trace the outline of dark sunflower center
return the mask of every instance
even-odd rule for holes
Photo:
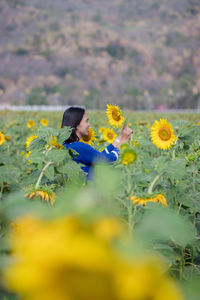
[[[162,127],[159,131],[159,132],[158,134],[161,140],[166,141],[170,139],[171,137],[171,133],[170,129],[166,127]]]
[[[115,111],[113,111],[112,114],[112,116],[115,121],[119,121],[120,120],[120,116],[119,112]]]
[[[108,135],[107,135],[109,139],[112,139],[113,138],[113,134],[112,133],[108,133]]]
[[[89,135],[85,136],[84,135],[83,140],[87,142],[91,139],[91,136]]]

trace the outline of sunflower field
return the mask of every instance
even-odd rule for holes
[[[199,300],[200,260],[200,116],[196,114],[167,114],[123,112],[115,105],[108,105],[105,111],[88,112],[91,125],[87,136],[80,140],[101,151],[115,140],[125,123],[134,131],[129,142],[121,145],[119,159],[111,164],[98,163],[94,167],[94,179],[88,181],[80,166],[72,160],[72,154],[77,155],[71,149],[66,150],[61,143],[70,136],[71,128],[60,128],[62,112],[21,112],[0,111],[0,300],[20,299],[37,300],[45,299],[52,300],[148,300]]]

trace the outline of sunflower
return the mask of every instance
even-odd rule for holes
[[[123,165],[129,165],[131,164],[136,160],[137,156],[136,152],[132,149],[130,148],[128,149],[129,148],[125,149],[123,153],[121,155],[121,160]]]
[[[28,199],[34,199],[32,198],[38,197],[42,200],[46,202],[50,202],[52,204],[55,202],[56,194],[53,192],[50,193],[50,192],[45,191],[41,189],[40,190],[34,191],[30,193],[26,193],[26,197],[30,198]]]
[[[96,140],[95,135],[96,135],[94,130],[90,127],[88,131],[88,135],[81,138],[80,141],[81,142],[83,142],[87,144],[92,145],[94,140]]]
[[[157,147],[163,150],[165,150],[171,148],[176,140],[177,140],[176,136],[174,135],[174,131],[171,124],[166,121],[168,120],[162,119],[161,118],[159,123],[156,119],[151,129],[151,136],[153,144]]]
[[[138,140],[133,140],[133,144],[135,147],[139,147],[140,146],[140,142],[139,144]]]
[[[43,119],[42,118],[40,122],[42,126],[46,127],[48,124],[48,120],[44,118]]]
[[[120,234],[122,234],[124,227],[123,229],[122,223],[115,218],[113,217],[103,217],[105,218],[101,218],[96,221],[93,226],[95,234],[100,238],[110,241],[114,238],[120,236]]]
[[[5,138],[7,141],[11,140],[11,137],[9,136],[5,136]]]
[[[112,143],[113,143],[116,137],[116,135],[112,129],[108,128],[106,128],[103,133],[103,139],[107,141],[107,142],[111,144]]]
[[[4,134],[1,132],[0,133],[0,147],[6,140]]]
[[[167,201],[163,194],[159,194],[153,197],[143,198],[136,197],[135,195],[131,197],[131,200],[133,204],[142,205],[147,206],[145,205],[149,202],[153,202],[161,204],[163,206],[167,206]]]
[[[58,149],[62,149],[63,148],[62,144],[60,144],[57,142],[57,138],[53,136],[49,143],[52,147],[53,146]]]
[[[103,133],[106,128],[104,127],[100,127],[98,131],[100,132],[98,133],[102,133],[103,135]]]
[[[114,127],[121,127],[123,125],[124,121],[125,121],[123,116],[118,106],[114,105],[107,105],[107,110],[106,112],[110,125]]]
[[[35,122],[33,120],[30,120],[27,122],[27,126],[28,128],[35,127]]]
[[[124,143],[120,145],[120,150],[124,150],[130,147],[129,146],[127,143]]]
[[[12,292],[20,293],[22,299],[89,299],[87,300],[96,299],[113,299],[117,300],[126,299],[182,300],[185,298],[174,281],[167,274],[167,268],[161,256],[145,250],[130,256],[128,251],[130,247],[136,252],[138,246],[135,241],[131,242],[118,220],[106,219],[91,222],[87,221],[81,216],[73,215],[56,218],[39,218],[33,215],[29,214],[15,220],[13,227],[8,237],[11,246],[10,261],[1,272],[6,285]],[[116,243],[118,247],[116,251]]]
[[[33,151],[28,151],[25,156],[26,158],[27,159],[28,159],[30,155],[32,152]],[[29,163],[31,163],[31,160],[28,160]]]
[[[38,137],[36,134],[35,135],[31,135],[31,136],[27,138],[26,143],[26,148],[28,149],[30,145],[31,142]]]
[[[163,206],[167,206],[167,201],[163,194],[159,194],[153,198],[156,200],[154,201],[162,205]]]

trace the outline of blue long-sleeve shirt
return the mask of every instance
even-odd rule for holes
[[[95,162],[102,161],[113,162],[117,160],[119,155],[119,149],[111,144],[105,148],[102,152],[99,152],[89,145],[85,143],[81,142],[77,141],[79,142],[73,142],[69,144],[64,143],[63,145],[67,148],[65,149],[71,149],[75,150],[78,154],[77,156],[74,156],[74,161],[79,164],[85,165],[81,167],[83,171],[87,174],[87,178],[89,179],[91,178],[92,166],[93,166]]]

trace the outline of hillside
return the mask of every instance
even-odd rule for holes
[[[168,107],[191,108],[197,108],[200,95],[200,4],[199,0],[116,0],[109,1],[85,0],[46,0],[42,2],[38,0],[0,0],[0,103],[21,104],[83,104],[90,108],[97,108],[102,107],[107,103],[116,103],[123,107],[128,107],[134,109],[151,108],[157,105],[164,105]]]

